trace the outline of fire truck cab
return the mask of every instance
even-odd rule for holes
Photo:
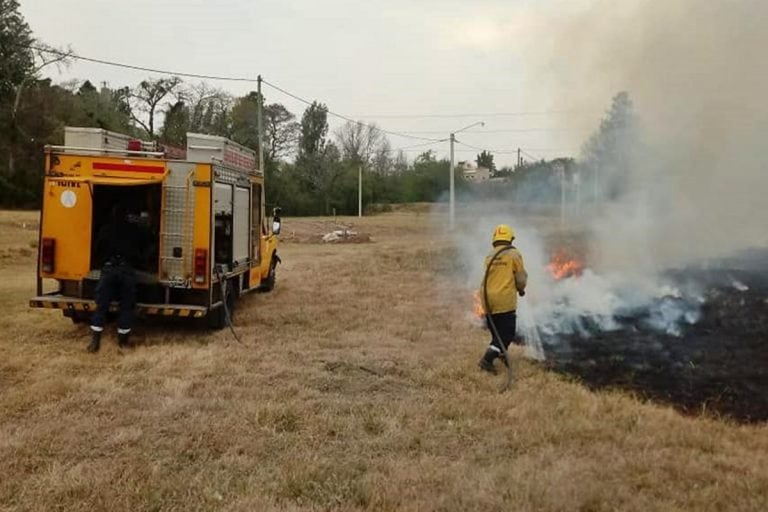
[[[102,129],[66,127],[64,146],[46,146],[42,205],[40,221],[37,295],[30,300],[30,306],[59,309],[75,322],[86,321],[95,307],[95,290],[100,274],[95,241],[116,203],[129,204],[132,213],[148,234],[148,246],[140,248],[143,258],[138,266],[137,307],[139,314],[198,318],[207,317],[211,328],[223,328],[226,323],[226,308],[231,312],[239,296],[254,290],[269,291],[274,287],[279,256],[276,249],[281,220],[277,211],[268,219],[265,210],[264,178],[255,152],[222,137],[188,133],[186,149],[161,147]]]

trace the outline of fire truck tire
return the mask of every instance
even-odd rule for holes
[[[269,272],[267,277],[261,285],[260,287],[260,291],[265,292],[269,292],[273,290],[275,286],[276,282],[277,259],[273,257],[271,261]]]

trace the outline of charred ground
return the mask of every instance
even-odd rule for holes
[[[577,377],[592,389],[615,388],[632,391],[645,398],[670,404],[687,413],[706,412],[745,422],[759,422],[768,420],[768,274],[768,250],[754,249],[733,258],[694,268],[669,271],[666,276],[672,284],[697,283],[703,290],[698,322],[685,326],[679,336],[661,333],[647,328],[645,312],[635,312],[619,319],[620,328],[609,332],[592,331],[587,337],[575,334],[548,340],[545,344],[548,368]]]

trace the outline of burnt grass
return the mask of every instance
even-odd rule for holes
[[[668,272],[667,277],[674,282],[696,282],[705,290],[700,319],[695,324],[686,326],[680,336],[661,334],[645,328],[639,317],[622,319],[620,329],[608,332],[594,332],[587,336],[571,335],[545,340],[546,366],[553,371],[573,376],[592,389],[614,388],[633,392],[643,398],[668,404],[685,413],[695,414],[704,413],[746,423],[768,422],[768,250],[753,250],[731,260],[715,262],[703,267]]]

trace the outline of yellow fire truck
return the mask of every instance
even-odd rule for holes
[[[273,212],[271,220],[265,214],[264,179],[256,152],[221,137],[187,133],[187,148],[172,150],[96,128],[69,128],[65,128],[65,145],[46,147],[42,207],[40,220],[37,295],[30,300],[30,306],[59,309],[75,322],[87,321],[95,306],[94,294],[100,271],[96,266],[95,239],[116,203],[128,204],[153,241],[141,250],[144,262],[137,268],[137,309],[139,314],[198,318],[207,317],[211,328],[225,327],[227,310],[232,311],[238,296],[254,290],[270,291],[275,285],[276,267],[280,260],[277,251],[277,236],[280,230],[279,212]]]

